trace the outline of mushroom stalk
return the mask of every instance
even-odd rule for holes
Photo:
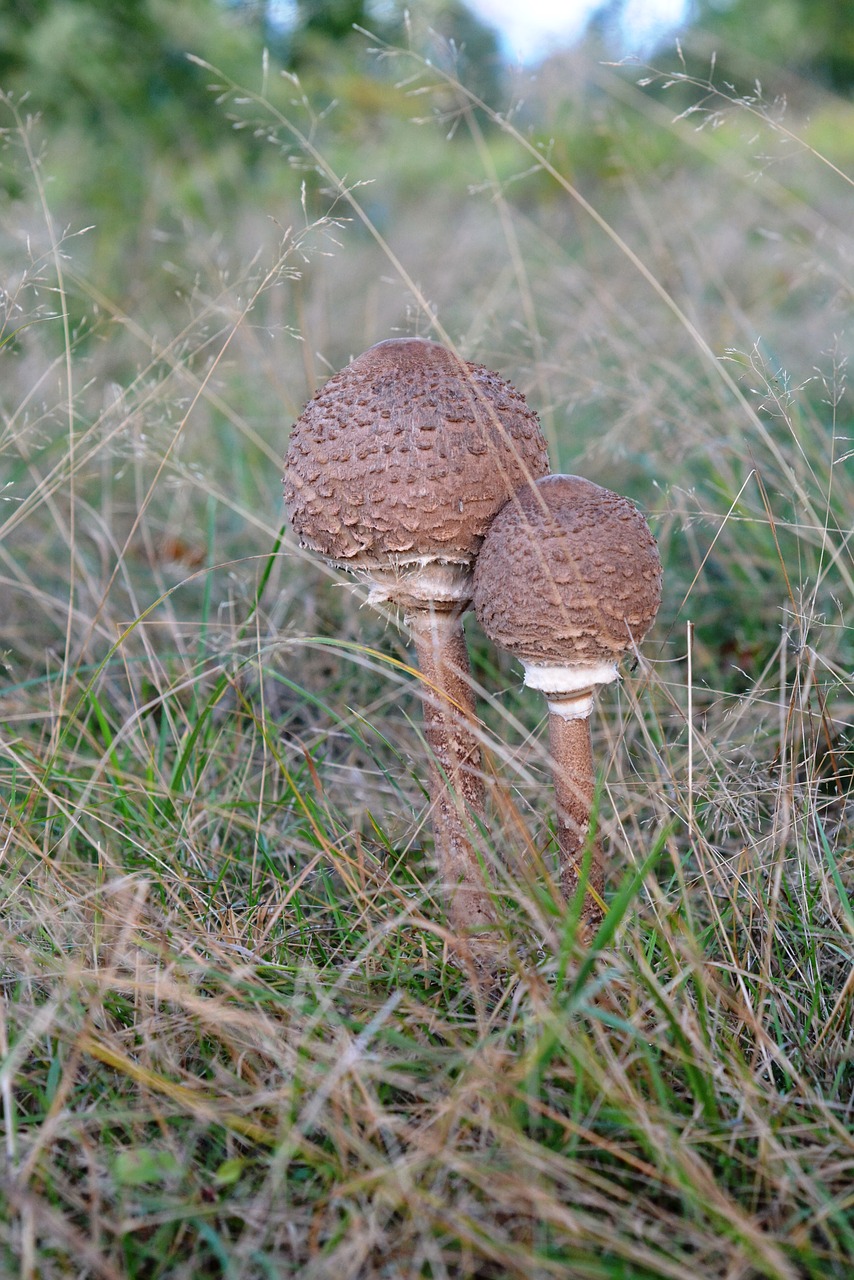
[[[560,888],[565,899],[571,902],[577,893],[584,855],[590,836],[590,824],[595,781],[590,724],[593,692],[589,689],[562,696],[553,693],[549,698],[549,735],[556,809]],[[603,919],[602,908],[590,890],[601,899],[604,892],[604,859],[598,839],[594,839],[590,849],[586,892],[581,912],[582,929],[589,935]]]
[[[485,929],[494,924],[495,918],[482,866],[470,834],[475,821],[484,819],[485,805],[480,746],[475,728],[477,718],[460,607],[431,606],[410,610],[406,616],[423,680],[422,694],[425,738],[430,749],[429,782],[436,857],[454,932]]]

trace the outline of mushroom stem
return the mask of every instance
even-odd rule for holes
[[[429,785],[436,855],[452,926],[457,934],[470,935],[495,925],[495,916],[481,863],[469,833],[475,821],[484,817],[485,805],[480,745],[475,731],[476,711],[460,607],[431,606],[409,610],[406,619],[412,636],[423,681],[424,732],[430,751]]]
[[[595,782],[590,725],[593,696],[590,688],[565,695],[549,694],[549,735],[553,769],[560,867],[559,877],[561,890],[566,900],[571,901],[577,892],[584,853],[588,842]],[[602,908],[589,891],[593,889],[601,900],[604,892],[604,860],[598,839],[594,839],[591,847],[586,892],[580,916],[583,935],[588,939],[603,918]]]

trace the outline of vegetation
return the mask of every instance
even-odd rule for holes
[[[854,1265],[852,1097],[852,773],[852,406],[845,373],[851,334],[850,104],[815,87],[795,109],[707,81],[674,52],[652,67],[606,67],[584,46],[507,85],[503,110],[474,104],[447,48],[432,58],[390,47],[285,76],[242,35],[214,71],[212,28],[186,72],[207,96],[203,132],[128,155],[138,197],[128,222],[110,145],[83,124],[37,116],[17,92],[3,97],[0,505],[0,978],[0,1272],[28,1277],[404,1277],[845,1280]],[[436,336],[514,380],[541,414],[554,463],[632,496],[651,520],[665,563],[665,601],[642,656],[595,712],[599,830],[611,858],[607,916],[592,949],[576,944],[576,912],[557,903],[543,707],[468,619],[487,759],[490,825],[476,836],[497,873],[506,962],[487,988],[452,956],[433,880],[417,678],[401,630],[295,545],[284,526],[279,475],[288,427],[321,379],[375,340],[408,332]]]

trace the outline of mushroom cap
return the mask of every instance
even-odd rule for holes
[[[592,674],[592,683],[615,679],[617,658],[643,637],[657,614],[661,596],[661,565],[657,544],[642,514],[625,498],[578,476],[549,475],[508,502],[496,517],[484,541],[474,572],[474,606],[486,635],[526,663],[526,681],[547,690],[572,687],[554,678],[556,669],[583,667]],[[584,673],[579,672],[577,687],[584,683]]]
[[[333,377],[310,400],[292,430],[285,465],[285,497],[293,527],[304,545],[352,569],[417,565],[437,560],[451,564],[470,564],[494,515],[517,489],[549,471],[547,453],[537,416],[510,383],[479,365],[465,363],[443,346],[419,338],[384,340],[366,351]]]

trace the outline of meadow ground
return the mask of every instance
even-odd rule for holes
[[[102,269],[109,246],[65,212],[69,170],[19,104],[5,101],[0,505],[0,976],[0,1269],[24,1277],[405,1277],[843,1280],[854,1268],[852,741],[852,405],[845,372],[852,336],[852,107],[807,88],[788,106],[686,80],[675,57],[667,73],[608,69],[579,55],[544,67],[505,116],[474,109],[463,87],[407,55],[389,56],[369,98],[320,105],[291,80],[246,90],[209,71],[224,127],[269,143],[237,202],[197,218],[169,206],[171,173],[156,174],[114,288]],[[551,891],[553,820],[543,706],[467,619],[481,713],[490,815],[477,843],[497,876],[504,965],[486,990],[453,957],[435,890],[417,676],[397,620],[360,606],[365,594],[299,549],[284,526],[280,479],[288,428],[316,384],[375,340],[409,332],[438,337],[513,380],[541,415],[555,469],[577,471],[636,500],[657,535],[665,568],[664,604],[642,654],[597,704],[598,824],[608,855],[608,917],[590,950]]]

